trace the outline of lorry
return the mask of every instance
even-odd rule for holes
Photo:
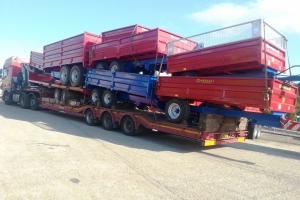
[[[137,60],[130,60],[135,56],[139,58],[141,62],[150,60],[152,67],[150,74],[133,71],[120,70],[116,67],[110,69],[103,67],[103,59],[95,56],[95,50],[100,48],[103,37],[92,35],[96,39],[91,44],[86,39],[87,33],[51,44],[44,47],[42,66],[39,53],[31,52],[30,62],[25,63],[15,62],[17,57],[6,61],[4,68],[3,85],[3,98],[6,104],[19,103],[21,107],[36,110],[40,107],[85,117],[86,124],[91,125],[101,122],[103,129],[111,130],[120,126],[125,135],[135,135],[146,129],[165,132],[199,140],[201,144],[205,146],[244,141],[246,137],[253,139],[259,137],[262,124],[266,126],[282,127],[282,115],[287,112],[294,112],[297,99],[298,88],[290,83],[279,80],[275,72],[285,70],[284,48],[262,36],[262,31],[257,31],[257,22],[261,28],[265,23],[262,19],[230,27],[235,29],[241,25],[244,35],[254,37],[255,42],[243,37],[237,41],[228,41],[206,48],[215,48],[206,51],[203,43],[190,38],[181,38],[167,32],[168,37],[165,50],[158,49],[159,34],[153,35],[157,38],[152,40],[152,45],[143,47],[144,42],[140,36],[153,30],[146,29],[142,32],[131,34],[129,37],[136,37],[143,49],[153,49],[149,51],[139,52],[134,55],[130,52],[118,61],[121,66],[128,66]],[[180,54],[186,66],[180,71],[174,71],[171,76],[160,76],[164,66],[166,71],[173,67],[169,63],[171,57],[176,55],[176,63],[180,63]],[[242,49],[229,52],[222,62],[216,63],[214,57],[231,46]],[[128,38],[127,34],[116,35],[123,28],[118,31],[110,31],[114,37],[104,40],[108,42],[116,42]],[[198,74],[202,69],[215,70],[214,75]],[[50,69],[60,70],[58,78]],[[276,31],[275,35],[284,41],[284,37]],[[199,58],[204,58],[209,65],[205,65],[204,61],[198,62]],[[259,59],[253,60],[255,51]],[[187,63],[187,57],[192,58],[191,62]],[[158,29],[154,29],[153,33],[160,33]],[[78,47],[79,51],[74,51],[74,46]],[[245,110],[256,110],[256,112],[250,112]],[[262,47],[270,46],[271,50]],[[249,53],[249,60],[245,51]],[[110,63],[114,63],[113,56]],[[79,82],[78,75],[82,75]],[[78,86],[75,82],[83,84]],[[153,72],[158,69],[158,74]],[[70,53],[65,49],[71,49]],[[156,62],[160,57],[160,63]],[[226,70],[220,71],[220,67]],[[97,67],[100,62],[102,66]]]

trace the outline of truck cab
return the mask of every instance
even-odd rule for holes
[[[21,63],[25,63],[29,61],[16,56],[14,56],[7,59],[6,60],[3,66],[2,73],[2,83],[1,87],[2,91],[2,97],[5,102],[10,102],[11,96],[19,90],[21,89],[21,87],[23,80],[21,65]]]

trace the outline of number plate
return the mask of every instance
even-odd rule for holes
[[[220,138],[222,139],[223,138],[229,138],[229,134],[225,133],[221,134]]]

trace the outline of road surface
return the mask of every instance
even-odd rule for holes
[[[151,133],[144,133],[136,137],[129,137],[124,135],[119,131],[108,132],[104,130],[99,126],[92,127],[85,125],[83,119],[52,111],[43,110],[39,111],[24,110],[17,106],[7,106],[0,100],[0,199],[164,199],[273,199],[300,199],[300,152],[299,137],[291,138],[296,142],[292,144],[285,142],[284,136],[278,141],[269,140],[273,135],[263,133],[262,138],[254,141],[248,140],[244,143],[239,143],[213,147],[201,147],[197,141],[167,134]]]

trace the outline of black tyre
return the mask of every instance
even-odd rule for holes
[[[99,88],[94,88],[91,93],[90,97],[91,105],[96,105],[98,100],[100,100],[101,102],[102,97],[102,93],[103,93],[101,89]]]
[[[136,132],[135,125],[134,121],[131,116],[126,116],[122,119],[121,126],[122,132],[126,135],[131,136],[136,135]]]
[[[95,68],[97,69],[108,70],[109,68],[108,64],[105,62],[99,62],[96,66]]]
[[[77,87],[75,86],[81,86],[83,83],[84,74],[83,73],[83,68],[77,65],[75,65],[71,68],[70,73],[69,79],[71,86]]]
[[[179,99],[173,99],[169,101],[168,101],[166,105],[165,112],[166,115],[168,120],[171,122],[176,123],[180,123],[184,120],[185,120],[189,117],[189,113],[185,113],[188,111],[190,112],[189,106],[187,107],[188,104],[183,101],[185,100]]]
[[[261,133],[262,126],[260,125],[256,125],[258,126],[257,129],[257,133],[255,139],[258,139],[260,137]]]
[[[105,112],[102,116],[101,118],[101,122],[102,126],[105,130],[112,130],[113,128],[113,123],[111,115],[109,112]]]
[[[63,103],[63,104],[67,105],[69,100],[77,100],[78,98],[78,94],[76,92],[68,90],[63,90],[61,94],[61,100]]]
[[[37,110],[39,107],[38,97],[34,94],[33,94],[29,96],[29,101],[30,109],[35,110]]]
[[[185,114],[183,119],[185,120],[189,119],[191,113],[191,109],[190,106],[186,100],[183,100],[184,105],[185,109]]]
[[[93,113],[91,109],[88,109],[85,113],[85,118],[86,124],[90,126],[94,126],[95,124],[95,118]]]
[[[20,107],[24,109],[25,109],[29,108],[28,95],[27,97],[26,93],[22,93],[20,96],[19,100],[20,104]]]
[[[116,104],[117,102],[117,96],[115,92],[110,90],[106,90],[103,92],[102,99],[102,105],[107,108],[111,108],[111,106]]]
[[[197,73],[196,73],[192,71],[186,71],[188,72],[184,72],[180,75],[182,76],[189,77],[193,77],[197,76]]]
[[[3,98],[6,105],[11,105],[12,103],[12,95],[8,92],[7,91],[4,93],[4,97]]]
[[[54,99],[59,100],[60,102],[62,94],[62,89],[58,88],[57,87],[54,91]]]
[[[67,85],[69,81],[70,73],[70,67],[66,66],[63,66],[60,71],[60,81],[62,85]]]
[[[120,61],[117,60],[113,61],[110,65],[109,70],[112,71],[124,72],[124,67],[122,63]]]
[[[248,126],[248,131],[247,138],[250,139],[256,139],[258,132],[258,125],[253,124],[249,123]]]

